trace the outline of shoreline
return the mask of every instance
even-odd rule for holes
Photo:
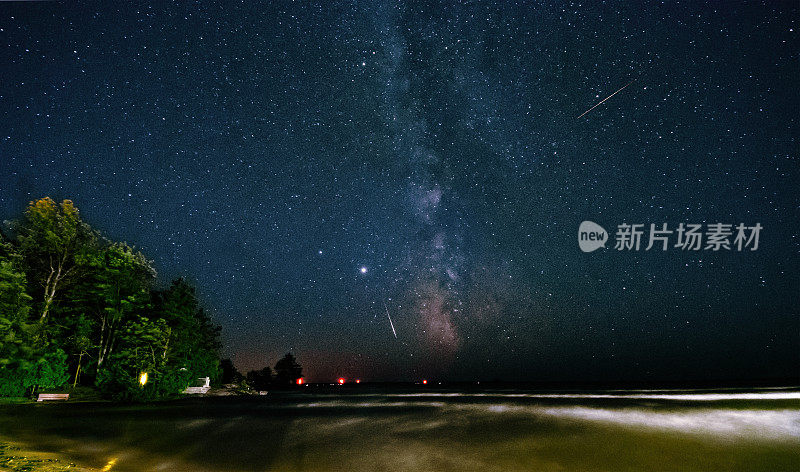
[[[4,472],[27,472],[31,471],[42,472],[97,472],[103,469],[87,467],[73,462],[64,454],[44,451],[33,448],[28,445],[0,435],[0,469]]]
[[[305,470],[501,471],[544,470],[791,470],[786,466],[800,460],[800,402],[795,391],[789,399],[774,390],[764,398],[753,398],[754,391],[740,394],[739,399],[704,399],[690,393],[678,398],[649,395],[558,396],[522,391],[493,391],[485,392],[344,388],[286,391],[267,396],[188,396],[173,402],[122,405],[115,402],[10,406],[0,409],[0,428],[15,437],[14,442],[0,436],[0,444],[13,445],[8,454],[35,462],[34,470],[46,472],[97,471],[190,470],[194,471]],[[230,448],[218,448],[218,444],[237,444]]]

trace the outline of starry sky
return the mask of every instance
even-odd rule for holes
[[[162,284],[182,274],[195,283],[208,311],[223,328],[224,353],[243,371],[274,363],[286,351],[294,352],[310,380],[357,377],[369,380],[474,379],[617,381],[726,380],[797,377],[800,364],[800,204],[798,200],[798,2],[370,2],[243,2],[123,3],[1,2],[0,11],[0,220],[17,218],[28,201],[44,196],[73,199],[88,222],[111,238],[133,244],[154,261]],[[614,250],[616,225],[623,224],[762,224],[758,250]],[[586,219],[604,226],[612,240],[605,248],[587,254],[578,249],[577,227]],[[578,116],[627,84],[624,89],[583,116]]]

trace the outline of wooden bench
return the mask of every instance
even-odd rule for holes
[[[49,394],[41,393],[43,394],[39,394],[37,401],[42,402],[40,401],[57,400],[68,400],[69,398],[69,394]]]

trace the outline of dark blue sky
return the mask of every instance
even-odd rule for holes
[[[539,380],[665,380],[796,376],[800,365],[800,260],[798,184],[798,51],[796,2],[677,3],[589,2],[585,5],[496,2],[365,2],[338,3],[274,2],[73,5],[59,2],[0,2],[0,219],[18,218],[28,200],[44,196],[75,201],[87,221],[113,239],[128,241],[154,260],[162,283],[183,274],[193,281],[223,332],[225,350],[243,370],[273,363],[291,349],[313,380],[356,375],[365,379],[500,378]],[[614,251],[615,226],[622,224],[730,223],[763,226],[758,251]],[[577,227],[583,219],[598,222],[612,233],[608,248],[585,254],[577,248]],[[629,86],[581,118],[582,113],[632,80]],[[395,339],[386,314],[388,308],[397,332]]]

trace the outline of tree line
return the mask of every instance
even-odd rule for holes
[[[83,385],[95,387],[106,397],[129,400],[162,398],[178,394],[194,379],[207,376],[217,379],[221,372],[219,365],[220,331],[200,305],[194,287],[181,278],[173,281],[167,289],[156,289],[156,273],[150,260],[129,245],[107,239],[81,219],[77,208],[68,200],[57,203],[48,197],[30,203],[21,218],[11,223],[10,230],[0,232],[0,396],[26,396],[37,392]]]
[[[288,353],[275,363],[274,371],[268,366],[258,369],[249,371],[246,375],[242,375],[235,367],[230,359],[223,359],[220,364],[221,372],[221,382],[224,384],[238,384],[242,389],[246,390],[251,389],[259,391],[266,390],[270,388],[282,388],[291,387],[297,385],[298,380],[303,378],[302,367],[291,353]]]

